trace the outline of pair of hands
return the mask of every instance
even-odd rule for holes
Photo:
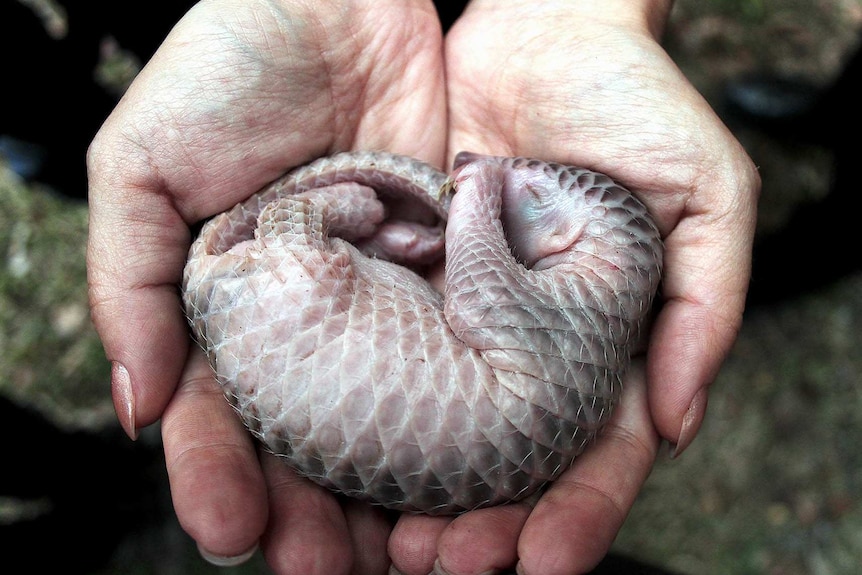
[[[181,524],[210,559],[239,557],[259,544],[269,565],[278,573],[386,573],[479,573],[518,565],[519,573],[578,573],[592,568],[606,553],[651,468],[662,437],[681,452],[693,438],[704,415],[707,389],[735,338],[741,320],[747,286],[759,179],[743,150],[656,42],[670,10],[670,0],[629,0],[546,2],[474,0],[444,40],[431,0],[266,1],[203,0],[177,25],[96,136],[89,153],[91,223],[88,258],[92,316],[112,365],[113,396],[121,422],[129,435],[161,418],[166,460],[176,512]],[[320,156],[347,149],[382,149],[410,155],[444,167],[459,150],[534,157],[587,167],[613,175],[641,197],[656,219],[666,244],[662,301],[645,360],[635,361],[622,405],[598,441],[537,501],[469,512],[454,519],[404,515],[395,522],[379,509],[355,502],[343,503],[321,488],[299,478],[271,456],[259,452],[219,390],[201,353],[191,346],[176,292],[191,239],[190,226],[237,203],[291,167]]]

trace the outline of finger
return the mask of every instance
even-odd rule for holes
[[[353,551],[353,568],[352,575],[368,575],[386,573],[390,565],[387,549],[388,540],[392,530],[392,526],[389,515],[382,508],[369,505],[358,501],[351,500],[342,504],[350,536],[350,540]]]
[[[299,476],[274,454],[262,453],[261,459],[267,483],[270,506],[269,511],[269,527],[260,545],[267,563],[277,575],[334,575],[351,573],[353,558],[350,533],[345,515],[333,494],[308,480]]]
[[[134,439],[138,428],[150,424],[160,416],[173,392],[181,373],[188,349],[187,327],[182,317],[176,287],[179,282],[190,240],[189,228],[176,213],[165,197],[122,190],[91,171],[90,204],[90,227],[87,258],[89,292],[92,317],[108,358],[113,364],[112,387],[115,406],[125,431]]]
[[[241,556],[255,547],[267,524],[266,490],[256,451],[251,438],[222,394],[202,353],[196,349],[191,354],[175,395],[165,411],[162,423],[162,433],[166,463],[174,505],[180,524],[198,544],[205,556],[228,558]]]
[[[439,573],[451,575],[470,575],[500,572],[504,569],[511,569],[517,561],[517,545],[521,530],[531,511],[531,507],[524,503],[518,503],[468,512],[452,521],[440,535],[438,543],[438,557],[435,567]]]
[[[214,4],[203,3],[183,18],[140,74],[92,142],[87,159],[90,184],[90,236],[88,246],[88,276],[93,319],[110,361],[114,362],[113,395],[124,428],[134,438],[137,429],[158,419],[173,393],[186,356],[188,338],[177,292],[190,241],[188,225],[230,206],[287,167],[272,150],[287,148],[286,154],[302,159],[308,152],[301,144],[292,148],[284,144],[283,125],[297,125],[300,131],[306,125],[285,121],[281,111],[294,109],[288,105],[275,107],[274,115],[264,116],[248,78],[272,63],[268,59],[247,59],[248,43],[226,32],[233,23],[250,21],[260,25],[262,37],[275,18],[262,18],[251,10],[234,10],[226,21]],[[253,118],[253,125],[273,125],[264,137],[254,138],[243,118]],[[307,107],[296,104],[306,117],[317,117]],[[212,74],[215,69],[231,71],[217,80]]]
[[[741,325],[750,273],[759,179],[755,169],[740,147],[731,143],[727,148],[737,151],[735,158],[724,163],[729,175],[722,179],[717,176],[719,168],[710,171],[710,186],[723,182],[719,189],[692,195],[682,219],[665,241],[665,271],[661,290],[664,303],[653,327],[647,359],[647,376],[650,387],[650,404],[654,422],[662,436],[675,444],[675,453],[680,454],[695,436],[705,413],[707,391],[736,338]]]
[[[627,377],[622,402],[607,427],[603,429],[596,443],[575,461],[573,467],[562,475],[539,500],[524,526],[518,544],[520,575],[537,575],[574,574],[588,572],[604,557],[623,523],[654,462],[660,441],[652,425],[647,405],[643,366],[637,363]]]
[[[394,568],[403,575],[426,575],[431,572],[438,555],[438,541],[442,533],[452,521],[452,517],[439,517],[420,515],[403,514],[398,520],[389,539],[388,550]]]

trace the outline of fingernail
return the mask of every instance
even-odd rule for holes
[[[677,443],[671,446],[670,453],[670,458],[674,459],[680,456],[688,447],[694,439],[701,423],[707,406],[708,389],[704,387],[699,390],[695,395],[692,400],[689,407],[683,417],[682,423]]]
[[[450,575],[449,572],[442,568],[439,558],[435,560],[433,568],[431,575]],[[499,575],[500,571],[495,569],[483,572],[478,575]]]
[[[136,427],[135,412],[135,400],[130,377],[126,368],[118,362],[112,362],[111,377],[112,392],[115,409],[121,425],[126,433],[133,441],[137,439],[138,435],[138,431]]]
[[[199,543],[197,546],[199,552],[203,559],[213,565],[220,567],[230,567],[237,566],[244,563],[250,559],[258,549],[258,545],[256,542],[250,549],[245,552],[235,556],[226,556],[214,554],[206,550]]]

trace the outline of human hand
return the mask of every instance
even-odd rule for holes
[[[594,567],[607,551],[652,467],[661,437],[670,442],[677,455],[690,444],[704,416],[708,388],[730,348],[740,326],[749,276],[759,179],[746,153],[657,43],[672,3],[666,0],[545,2],[474,0],[446,38],[446,61],[450,111],[449,154],[462,150],[501,155],[522,155],[586,167],[608,174],[629,187],[649,206],[665,241],[665,261],[660,310],[655,320],[644,365],[638,361],[627,379],[623,403],[597,441],[533,506],[523,503],[467,513],[452,521],[422,517],[401,517],[388,545],[395,566],[405,574],[427,573],[432,565],[453,575],[502,569],[517,563],[520,574],[582,573]]]
[[[383,567],[388,527],[382,516],[358,504],[341,509],[332,497],[264,458],[262,471],[248,437],[224,402],[199,354],[193,351],[174,395],[186,353],[186,326],[177,311],[175,291],[188,245],[188,225],[243,199],[290,165],[342,148],[386,148],[441,163],[445,136],[439,42],[431,6],[354,2],[337,17],[331,3],[287,21],[276,6],[262,14],[229,2],[210,2],[195,10],[165,44],[97,138],[90,155],[92,233],[89,254],[94,319],[115,367],[114,388],[118,411],[129,434],[163,415],[163,430],[177,514],[186,529],[211,555],[234,556],[251,547],[272,518],[262,546],[274,567],[321,559],[344,567],[355,549],[357,572]],[[513,3],[510,23],[488,3],[476,2],[450,41],[451,153],[464,149],[556,159],[608,172],[638,191],[657,215],[668,244],[666,300],[649,356],[649,372],[675,376],[663,381],[650,375],[651,413],[634,371],[622,410],[596,446],[542,498],[532,515],[526,503],[470,513],[455,520],[404,516],[387,544],[397,566],[410,573],[439,554],[441,567],[465,573],[464,549],[476,545],[471,529],[483,529],[488,552],[469,556],[501,566],[515,561],[517,548],[523,570],[548,550],[539,537],[562,519],[572,536],[568,545],[555,545],[560,568],[597,561],[607,548],[652,463],[658,441],[650,417],[663,435],[683,448],[698,426],[706,400],[685,402],[712,378],[733,338],[744,296],[756,177],[740,149],[655,44],[644,21],[600,22],[592,34],[562,38],[570,46],[591,40],[604,62],[584,93],[556,91],[539,93],[525,81],[561,73],[562,86],[577,87],[583,70],[599,66],[585,49],[577,58],[564,58],[533,30],[553,31],[564,22],[547,13],[523,19],[523,3]],[[500,70],[482,69],[483,59],[456,61],[452,50],[499,40],[502,45],[484,55],[500,62],[527,57],[501,78],[521,79],[510,94],[491,81]],[[616,134],[599,106],[635,107],[615,123],[644,131]],[[713,324],[713,330],[687,339],[681,356],[675,355],[681,332]],[[717,168],[715,185],[692,172],[696,163]],[[699,145],[688,159],[679,157],[679,137]],[[507,27],[507,36],[486,38],[480,26]],[[659,115],[641,109],[643,94],[654,96]],[[619,75],[635,64],[644,66],[644,77]],[[678,106],[665,101],[668,90],[682,89]],[[386,23],[413,24],[409,32],[395,33]],[[533,69],[527,48],[547,57]],[[720,184],[735,186],[742,196],[721,193]],[[525,46],[516,52],[506,42],[521,37]],[[680,356],[686,361],[675,375],[670,368]],[[736,264],[743,265],[739,275],[725,282]],[[723,267],[710,278],[709,260]],[[323,44],[334,41],[337,48],[318,53]],[[561,66],[574,60],[578,76]],[[665,408],[655,397],[677,399]],[[601,86],[603,76],[623,85]],[[689,120],[703,133],[692,135]]]
[[[116,410],[129,436],[160,418],[172,495],[179,522],[209,557],[236,558],[259,545],[276,572],[378,572],[389,567],[385,549],[390,527],[383,514],[363,504],[340,506],[335,497],[261,455],[221,393],[199,349],[189,349],[188,325],[183,317],[177,291],[191,239],[190,226],[243,200],[290,167],[336,151],[350,149],[386,149],[442,165],[445,149],[446,110],[440,29],[434,7],[429,1],[375,0],[297,2],[211,0],[200,3],[181,21],[141,73],[94,140],[88,158],[90,185],[90,235],[87,255],[92,316],[113,369],[112,386]]]

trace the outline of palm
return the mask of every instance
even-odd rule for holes
[[[653,463],[660,435],[684,450],[699,425],[705,404],[704,393],[735,336],[740,319],[747,282],[757,180],[747,156],[646,30],[587,20],[563,3],[514,2],[505,6],[475,0],[447,37],[446,58],[450,114],[448,142],[449,154],[462,150],[537,157],[602,170],[628,185],[648,204],[662,231],[666,246],[663,308],[656,321],[644,368],[639,362],[628,378],[625,403],[599,441],[532,508],[522,504],[464,514],[449,525],[420,518],[404,519],[396,529],[390,549],[434,542],[438,560],[449,572],[476,572],[508,566],[518,559],[528,573],[582,572],[595,564],[610,545]],[[559,544],[560,532],[567,533],[567,543]],[[472,550],[483,548],[480,558]]]
[[[367,561],[384,561],[388,528],[381,516],[360,505],[341,509],[332,496],[292,477],[283,467],[261,459],[224,400],[197,349],[187,355],[187,329],[175,291],[190,242],[189,226],[242,200],[292,166],[338,150],[357,148],[392,150],[441,164],[445,153],[445,87],[443,82],[441,36],[432,3],[358,0],[353,2],[284,3],[204,2],[182,20],[138,78],[96,138],[90,152],[91,231],[88,260],[93,317],[109,357],[115,364],[114,393],[121,419],[129,434],[161,417],[166,457],[177,514],[186,530],[211,554],[233,557],[251,547],[271,524],[262,542],[268,561],[277,569],[285,562],[317,561],[323,572],[342,572],[353,563],[358,573],[377,569]],[[350,539],[355,535],[377,542],[362,544]]]
[[[650,208],[666,242],[664,293],[665,307],[658,319],[649,353],[648,378],[663,403],[688,406],[697,387],[712,377],[735,334],[747,289],[749,253],[743,248],[752,236],[758,178],[745,152],[650,35],[613,24],[579,22],[566,7],[540,9],[522,2],[524,13],[486,9],[489,3],[476,2],[446,41],[451,115],[449,149],[476,148],[507,154],[535,156],[585,166],[611,175],[633,189]],[[652,414],[661,434],[674,443],[679,440],[682,412],[652,404]],[[695,314],[715,315],[699,327],[708,330],[692,350],[674,352],[683,344],[692,345],[683,330],[695,327]],[[686,370],[679,367],[693,362],[683,354],[702,351],[710,356]],[[711,337],[722,342],[718,349],[699,350]],[[460,54],[483,55],[487,59],[461,58]]]

